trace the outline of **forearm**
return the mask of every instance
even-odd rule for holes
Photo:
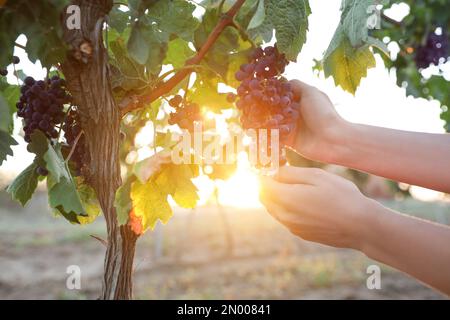
[[[361,236],[361,251],[371,258],[384,263],[411,275],[416,278],[450,296],[450,228],[446,226],[403,215],[390,210],[373,201],[370,205],[371,211],[367,229]]]
[[[409,132],[356,124],[345,123],[334,145],[335,151],[332,159],[324,159],[337,164],[357,169],[394,180],[445,192],[450,193],[450,135]]]

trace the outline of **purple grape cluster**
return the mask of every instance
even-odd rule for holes
[[[240,121],[244,129],[278,129],[280,136],[280,147],[287,145],[292,133],[296,130],[296,126],[299,116],[299,102],[300,98],[294,94],[291,84],[281,75],[285,70],[286,65],[289,63],[285,56],[278,51],[276,47],[269,46],[265,48],[256,48],[252,53],[248,63],[241,65],[240,70],[236,72],[235,77],[241,83],[237,89],[237,93],[239,98],[236,104],[237,108],[241,111]],[[285,159],[281,158],[280,163],[285,163]]]
[[[438,65],[442,61],[446,61],[449,56],[449,40],[448,35],[444,32],[440,34],[435,34],[437,33],[433,31],[428,34],[425,44],[417,47],[415,57],[415,61],[418,68],[421,69],[429,67],[432,63],[434,65]]]
[[[66,93],[65,80],[55,76],[45,81],[41,80],[37,81],[31,77],[24,78],[24,83],[20,90],[21,90],[20,100],[16,104],[18,116],[24,119],[24,125],[23,129],[25,133],[24,139],[27,143],[31,143],[31,136],[36,129],[44,133],[48,139],[54,139],[58,138],[58,134],[57,125],[63,121],[65,115],[63,109],[65,104],[71,101],[70,95]],[[48,173],[46,169],[39,167],[36,172],[40,175],[46,176]]]
[[[198,104],[184,100],[180,95],[176,95],[169,101],[169,105],[177,110],[173,113],[171,113],[168,122],[171,126],[177,124],[180,128],[188,130],[193,132],[194,125],[193,127],[194,121],[201,121],[202,117],[200,108]]]
[[[75,107],[71,107],[67,114],[65,121],[63,125],[64,135],[67,145],[67,150],[72,150],[76,142],[75,148],[73,151],[69,161],[73,167],[75,175],[76,176],[86,175],[87,164],[89,161],[88,157],[89,155],[86,144],[85,137],[82,133],[78,111]]]
[[[24,119],[25,142],[31,143],[31,134],[36,130],[40,130],[50,139],[57,139],[58,133],[56,126],[62,122],[65,116],[63,109],[65,104],[71,102],[71,97],[67,93],[65,87],[65,80],[55,76],[45,81],[41,80],[37,81],[31,77],[24,78],[24,83],[21,89],[21,96],[19,101],[16,105],[18,112],[18,116]]]

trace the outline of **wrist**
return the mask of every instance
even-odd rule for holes
[[[360,251],[369,257],[373,256],[374,249],[377,245],[376,242],[380,235],[380,233],[383,229],[383,222],[382,222],[386,209],[381,204],[374,200],[366,197],[366,204],[364,209],[360,213],[362,218],[358,227],[355,233],[355,239],[356,249]]]
[[[351,139],[355,134],[356,129],[352,123],[348,122],[343,119],[339,119],[334,126],[325,131],[322,139],[323,151],[324,151],[321,155],[321,159],[318,159],[319,161],[327,163],[331,163],[339,165],[346,165],[347,159],[352,159],[352,148],[348,147],[351,145]]]

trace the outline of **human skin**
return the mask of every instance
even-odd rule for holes
[[[363,195],[352,182],[317,168],[282,167],[274,178],[262,177],[260,199],[269,212],[292,232],[303,239],[337,247],[353,248],[364,253],[369,257],[403,271],[450,296],[450,227],[407,216],[389,209]],[[290,147],[309,159],[346,166],[398,181],[450,193],[450,135],[438,134],[415,133],[350,123],[341,118],[337,113],[328,97],[317,89],[298,81],[292,81],[294,89],[301,98],[301,118],[297,135]]]

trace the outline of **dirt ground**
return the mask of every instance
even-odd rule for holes
[[[360,253],[350,250],[336,249],[310,243],[294,237],[261,209],[248,210],[210,206],[191,211],[178,210],[170,222],[145,235],[138,243],[134,275],[136,299],[445,299],[445,297],[404,274],[370,260]],[[61,218],[54,218],[49,211],[45,195],[38,195],[24,210],[0,195],[0,299],[96,299],[99,293],[103,263],[104,246],[90,234],[103,238],[105,234],[103,218],[85,227],[73,226]],[[387,203],[391,207],[444,223],[450,222],[450,205],[442,203],[422,203],[412,200]],[[381,290],[370,290],[366,288],[367,267],[375,263],[381,267]],[[81,271],[81,290],[68,290],[66,286],[67,267],[71,265],[78,265]]]

